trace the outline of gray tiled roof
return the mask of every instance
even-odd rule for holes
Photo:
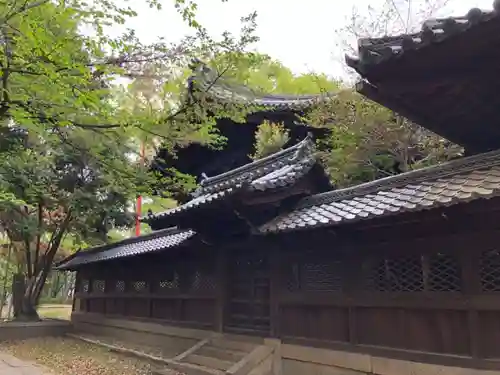
[[[195,87],[198,91],[204,92],[212,98],[221,102],[252,105],[264,107],[264,109],[277,110],[295,110],[300,111],[308,108],[326,99],[335,95],[334,93],[328,93],[308,95],[265,95],[257,94],[246,86],[229,83],[226,78],[220,77],[218,73],[199,61],[194,62],[195,73],[189,80],[190,86]]]
[[[150,253],[177,246],[195,235],[195,232],[191,230],[180,230],[174,227],[161,230],[142,236],[131,238],[112,244],[98,247],[88,250],[80,252],[57,265],[56,269],[65,270],[71,270],[81,265],[113,259],[128,257],[141,254]]]
[[[461,33],[477,25],[490,21],[496,22],[499,16],[498,11],[500,7],[495,5],[496,10],[485,12],[477,8],[471,9],[466,16],[460,17],[451,17],[439,19],[431,19],[423,23],[421,31],[413,34],[406,34],[397,36],[377,38],[370,38],[360,39],[358,45],[358,57],[346,57],[346,61],[348,65],[356,70],[362,75],[368,66],[372,66],[390,59],[399,57],[408,51],[420,49],[435,43],[439,43],[453,36]]]
[[[451,205],[481,198],[490,198],[500,195],[500,150],[484,154],[452,161],[445,164],[406,173],[378,180],[353,187],[316,195],[303,199],[293,211],[278,217],[261,227],[261,232],[276,232],[310,228],[322,226],[329,226],[412,211],[416,211]]]
[[[186,210],[215,202],[241,191],[263,191],[292,185],[307,174],[312,168],[316,161],[314,155],[314,143],[310,135],[295,145],[269,156],[222,174],[204,179],[194,195],[194,199],[178,207],[140,219],[145,222],[173,215]]]

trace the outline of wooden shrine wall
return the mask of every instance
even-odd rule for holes
[[[279,247],[279,271],[274,281],[274,296],[279,296],[273,301],[274,335],[287,342],[313,346],[323,346],[419,360],[417,353],[431,353],[441,362],[443,355],[459,355],[473,360],[484,359],[500,359],[500,285],[500,212],[496,211],[453,223],[445,219],[441,223],[423,220],[406,226],[413,227],[409,232],[402,226],[373,229],[381,236],[377,242],[368,229],[360,232],[348,243],[342,243],[341,231],[312,235],[304,232],[301,246],[299,238],[289,239],[288,245]],[[420,236],[425,231],[429,232],[427,236]]]
[[[215,254],[214,249],[184,249],[177,254],[167,250],[164,255],[135,257],[128,261],[104,262],[97,267],[86,267],[79,273],[76,297],[80,311],[225,331],[239,311],[232,311],[230,307],[236,303],[236,296],[227,293],[239,285],[227,269],[229,253],[236,254],[235,246],[245,253],[270,258],[257,264],[269,264],[269,283],[261,277],[262,269],[257,266],[251,285],[270,285],[264,297],[257,294],[261,289],[252,288],[252,302],[247,307],[266,305],[269,309],[268,315],[260,311],[244,312],[255,319],[269,319],[268,333],[261,330],[260,335],[280,338],[283,342],[369,353],[381,356],[404,358],[415,361],[444,363],[467,367],[472,363],[452,362],[465,360],[500,369],[500,362],[491,361],[500,357],[500,198],[460,208],[398,216],[388,220],[319,231],[307,231],[243,241]]]
[[[105,262],[96,267],[85,267],[78,274],[75,298],[79,299],[79,312],[103,314],[109,316],[124,317],[199,328],[214,329],[216,322],[216,299],[218,286],[215,274],[215,258],[203,252],[186,252],[179,256],[172,254],[166,254],[162,256],[142,257],[120,262]]]

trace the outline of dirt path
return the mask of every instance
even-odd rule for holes
[[[49,373],[45,371],[40,367],[32,363],[25,361],[23,361],[11,355],[4,352],[0,352],[0,375],[45,375]]]

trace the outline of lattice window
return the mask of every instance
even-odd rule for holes
[[[327,260],[323,262],[311,262],[297,263],[291,266],[288,271],[287,284],[287,288],[291,291],[303,290],[304,291],[341,291],[343,287],[342,266],[342,261],[329,261]]]
[[[327,263],[313,263],[309,262],[304,264],[302,268],[301,282],[303,290],[320,291],[342,291],[342,265],[340,261],[332,261]]]
[[[367,272],[365,282],[365,288],[372,291],[387,292],[416,292],[424,290],[424,284],[421,261],[420,257],[400,257],[402,258],[383,259],[374,261],[365,268]]]
[[[192,277],[191,288],[191,290],[196,291],[209,291],[214,290],[216,285],[214,276],[209,274],[198,271],[195,271]]]
[[[92,292],[95,293],[104,293],[105,289],[105,282],[104,280],[94,279],[96,280],[92,280]]]
[[[125,281],[121,280],[118,280],[114,282],[114,291],[118,293],[124,293],[125,291]]]
[[[179,289],[179,275],[175,272],[173,276],[171,279],[164,279],[159,282],[159,292],[162,292],[175,291]]]
[[[148,286],[147,282],[145,281],[134,281],[132,284],[132,288],[133,292],[140,293],[142,293],[147,292]]]
[[[490,250],[482,253],[480,261],[480,276],[482,291],[491,292],[496,292],[500,291],[500,251],[496,250]]]
[[[86,279],[82,279],[80,285],[80,291],[84,293],[88,293],[90,289],[90,280]]]
[[[462,284],[461,279],[460,265],[456,257],[446,254],[438,253],[429,257],[429,272],[428,277],[425,278],[426,282],[426,290],[432,291],[443,292],[461,291]],[[424,277],[425,275],[425,266],[424,268]]]
[[[449,254],[437,253],[427,256],[414,256],[396,257],[383,259],[373,260],[364,265],[364,272],[365,276],[364,283],[365,289],[372,291],[385,292],[419,292],[423,291],[440,292],[457,292],[461,290],[461,274],[458,260]]]

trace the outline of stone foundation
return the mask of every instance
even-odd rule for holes
[[[45,320],[38,322],[10,322],[0,323],[0,341],[21,340],[32,338],[56,336],[62,336],[71,331],[72,327],[71,323],[67,321],[51,320]]]
[[[483,370],[454,366],[448,366],[425,363],[414,361],[386,358],[382,356],[283,343],[276,339],[265,339],[262,344],[273,347],[272,363],[265,362],[260,366],[267,369],[261,375],[303,375],[307,374],[316,375],[500,375],[500,370]],[[107,336],[137,344],[141,344],[169,349],[169,353],[174,357],[194,346],[202,340],[206,340],[215,335],[220,335],[218,340],[235,338],[228,335],[221,335],[210,331],[174,327],[161,324],[128,320],[113,319],[94,314],[74,313],[72,318],[75,332]],[[247,338],[239,336],[239,340],[247,340],[255,342],[255,338]],[[261,374],[255,368],[250,374]],[[273,372],[268,372],[271,367]]]

